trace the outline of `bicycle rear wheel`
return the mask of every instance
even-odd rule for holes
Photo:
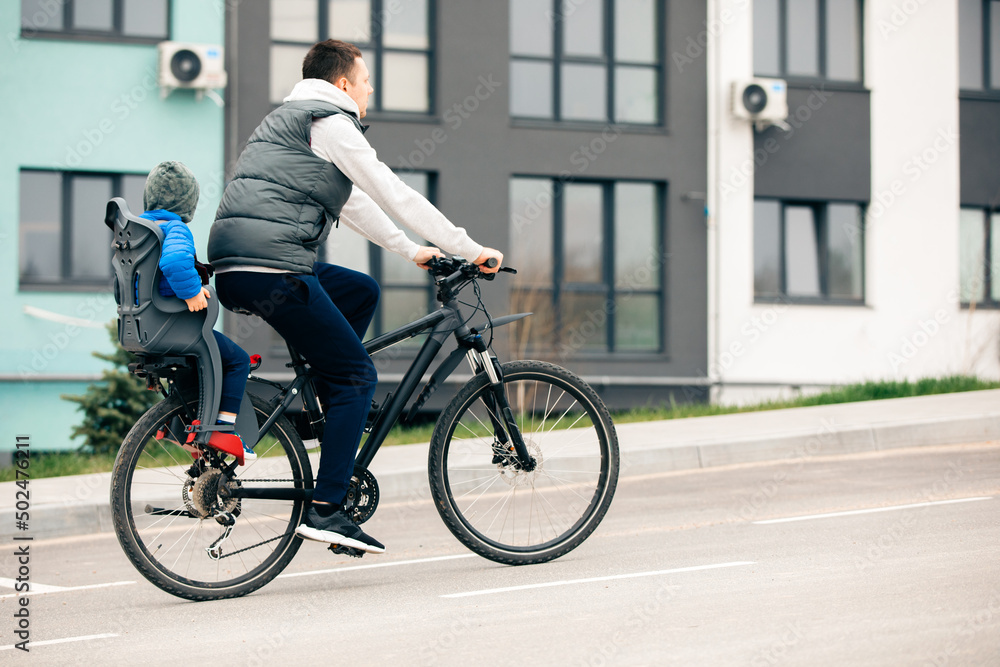
[[[121,446],[112,474],[111,503],[115,531],[127,557],[148,580],[166,592],[194,601],[244,596],[269,582],[289,563],[302,542],[292,532],[301,521],[306,503],[302,500],[271,500],[227,497],[225,492],[252,480],[252,487],[310,489],[313,485],[311,466],[300,439],[288,420],[282,416],[254,448],[259,458],[236,469],[230,479],[223,470],[224,462],[197,461],[176,442],[185,442],[184,416],[197,410],[197,400],[188,398],[188,414],[176,397],[170,397],[155,405],[136,422]],[[265,400],[250,395],[259,424],[263,424],[270,411]],[[232,521],[231,532],[224,538],[228,522]],[[213,547],[222,548],[212,556],[208,550]]]
[[[575,549],[596,529],[609,508],[617,483],[619,463],[617,436],[607,408],[589,385],[566,369],[540,361],[519,361],[502,364],[506,397],[520,432],[536,465],[530,472],[521,468],[507,446],[502,446],[494,431],[495,411],[491,403],[492,389],[485,374],[477,375],[459,392],[437,421],[429,452],[429,482],[438,511],[453,534],[472,551],[493,561],[509,564],[528,564],[549,561]]]

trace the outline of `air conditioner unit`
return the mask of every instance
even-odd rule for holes
[[[194,89],[202,92],[225,88],[227,84],[227,75],[224,68],[224,51],[222,46],[165,41],[158,44],[159,56],[158,81],[164,97],[176,88]]]
[[[732,88],[732,111],[735,117],[752,120],[758,132],[770,125],[776,125],[785,129],[790,129],[784,120],[788,117],[787,88],[786,82],[781,79],[756,78],[746,81],[734,82]]]

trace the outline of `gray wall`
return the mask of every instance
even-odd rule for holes
[[[514,174],[559,176],[564,170],[579,173],[570,156],[599,136],[603,128],[512,121],[508,112],[508,3],[504,1],[437,0],[435,114],[427,118],[405,120],[372,114],[364,120],[372,125],[366,136],[389,167],[405,169],[416,151],[420,160],[419,169],[437,172],[437,205],[454,223],[465,226],[477,241],[503,250],[509,247],[508,180]],[[701,193],[706,192],[706,75],[704,55],[678,71],[669,55],[704,30],[705,2],[667,2],[663,18],[666,41],[663,56],[666,127],[623,131],[577,178],[634,178],[666,181],[666,353],[657,355],[577,357],[557,361],[584,375],[671,377],[704,376],[707,363],[706,233]],[[244,141],[271,107],[267,100],[268,40],[268,3],[232,3],[227,29],[231,77],[228,112],[227,161],[235,159]],[[482,89],[482,78],[501,83],[458,128],[447,111]],[[502,276],[483,290],[492,313],[506,312],[506,281]],[[642,403],[667,397],[670,388],[650,387],[622,393],[624,403]],[[261,331],[243,345],[250,351],[263,351],[271,340]],[[379,368],[383,376],[404,371],[409,354]],[[283,370],[277,354],[262,370]],[[333,233],[351,233],[342,228]]]
[[[1000,100],[972,99],[960,99],[960,133],[961,205],[966,206],[975,206],[995,208],[1000,207]]]
[[[821,87],[789,86],[788,95],[790,133],[775,127],[755,134],[755,153],[766,156],[766,160],[756,168],[755,195],[765,197],[784,197],[800,199],[869,201],[871,177],[871,125],[870,92],[861,90],[839,89],[827,84]]]

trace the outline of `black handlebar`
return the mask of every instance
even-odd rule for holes
[[[460,283],[464,285],[466,281],[478,279],[494,280],[496,273],[482,273],[480,266],[457,257],[433,257],[425,263],[431,275],[435,277],[435,282],[438,288],[439,300],[443,301],[450,297],[454,288]],[[496,258],[490,258],[483,264],[489,268],[495,268],[499,262]],[[503,267],[498,270],[516,275],[517,270],[507,267]]]
[[[447,277],[458,272],[466,278],[479,278],[492,279],[493,275],[481,271],[480,266],[457,257],[433,257],[425,263],[429,268],[429,272],[436,277]],[[490,257],[483,265],[488,268],[495,268],[499,263],[498,259]],[[514,274],[518,272],[514,269],[503,266],[499,271]]]

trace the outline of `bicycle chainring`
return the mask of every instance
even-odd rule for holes
[[[379,501],[379,489],[376,479],[368,469],[356,465],[344,503],[345,509],[357,525],[366,522],[374,513]]]

